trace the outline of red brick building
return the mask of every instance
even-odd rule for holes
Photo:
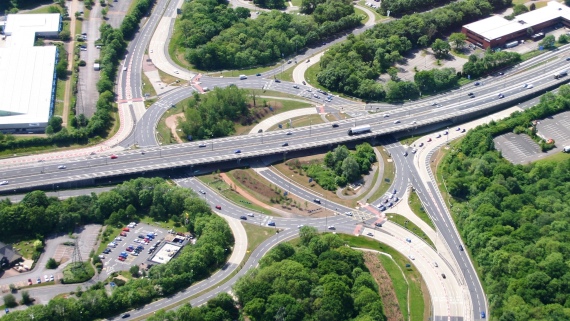
[[[509,21],[501,16],[494,16],[462,26],[462,31],[467,37],[468,41],[480,47],[487,48],[494,48],[501,47],[510,42],[517,40],[521,40],[539,32],[545,28],[560,24],[566,26],[570,26],[570,8],[558,2],[550,1],[545,7],[522,14]]]

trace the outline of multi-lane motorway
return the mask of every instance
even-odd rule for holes
[[[133,132],[122,144],[127,147],[135,144],[142,148],[117,154],[118,158],[112,159],[107,156],[95,156],[65,161],[66,169],[58,169],[59,163],[43,163],[29,164],[0,170],[0,177],[10,183],[0,187],[0,192],[8,192],[20,189],[50,185],[54,187],[67,182],[122,175],[126,173],[144,172],[167,168],[192,166],[191,173],[207,164],[231,161],[237,164],[248,158],[291,152],[321,146],[331,146],[351,140],[368,138],[373,139],[387,134],[411,130],[436,123],[450,124],[470,112],[522,100],[532,92],[540,92],[565,80],[555,80],[551,75],[565,66],[567,62],[563,59],[570,47],[563,47],[557,51],[537,57],[534,62],[545,62],[540,66],[532,69],[528,62],[507,71],[506,75],[488,78],[478,86],[472,85],[433,99],[407,104],[401,108],[344,121],[338,121],[339,127],[334,128],[328,124],[296,129],[226,138],[164,147],[158,147],[155,135],[156,124],[162,114],[172,105],[192,95],[194,88],[183,87],[162,96],[160,101],[152,106],[136,124]],[[466,285],[469,290],[471,318],[477,318],[480,311],[486,310],[485,297],[474,269],[467,254],[460,249],[461,241],[437,189],[432,182],[423,182],[410,159],[405,157],[398,143],[386,145],[394,160],[398,173],[394,188],[401,192],[409,182],[417,189],[421,200],[436,212],[430,214],[456,262],[447,267],[457,278],[458,282]],[[119,80],[119,100],[128,102],[142,100],[141,73],[143,56],[155,28],[164,12],[171,14],[179,3],[173,0],[158,0],[153,12],[129,46],[125,60],[126,72],[121,72]],[[339,109],[352,107],[356,103],[337,97],[326,103],[309,91],[310,87],[300,85],[298,89],[288,82],[276,82],[275,77],[281,70],[295,65],[289,64],[265,73],[261,77],[251,76],[247,79],[201,77],[201,86],[222,87],[233,84],[245,88],[274,90],[300,96],[333,108]],[[329,210],[332,216],[310,222],[324,230],[333,224],[339,231],[352,233],[355,220],[342,215],[332,215],[352,210],[326,200],[322,205]],[[300,220],[275,219],[277,226],[286,230],[273,238],[258,252],[266,251],[273,244],[295,235]],[[266,169],[263,174],[267,179],[310,201],[318,196],[302,189]],[[356,137],[350,137],[346,134],[349,127],[363,124],[371,124],[373,132]],[[328,43],[307,52],[295,59],[300,63],[304,63],[305,58],[332,45]],[[165,305],[163,301],[146,306],[142,314]],[[256,264],[259,253],[235,277],[239,276]],[[228,203],[223,205],[237,215],[245,210]],[[365,224],[377,219],[373,214],[359,216]],[[185,291],[169,299],[169,303],[190,296]],[[448,317],[457,317],[462,314],[459,310],[449,311]],[[181,185],[195,188],[196,181],[188,180]],[[204,287],[214,285],[216,278],[202,283]],[[268,217],[256,217],[260,224],[265,224]],[[200,297],[193,305],[204,303],[207,297]],[[228,282],[218,290],[228,290],[232,283]],[[213,197],[210,202],[225,202],[222,198]],[[374,111],[375,106],[387,107],[373,104],[369,108]],[[231,273],[228,269],[220,273]],[[499,99],[499,94],[506,96]]]

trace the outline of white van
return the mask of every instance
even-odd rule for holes
[[[125,71],[127,71],[127,67],[125,65],[122,70]]]
[[[566,153],[570,153],[570,146],[565,146],[563,149],[564,152]]]
[[[248,78],[247,77],[246,75],[240,75],[239,78],[240,80],[244,80]]]

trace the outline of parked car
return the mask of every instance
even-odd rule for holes
[[[28,285],[32,285],[32,281],[29,277],[28,281]]]

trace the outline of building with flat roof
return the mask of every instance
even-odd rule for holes
[[[547,6],[517,16],[512,20],[508,20],[500,16],[494,16],[462,26],[462,32],[467,36],[467,40],[476,45],[485,48],[496,48],[501,47],[507,43],[525,38],[537,33],[544,29],[558,24],[566,26],[570,26],[570,8],[558,2],[552,1],[547,3]]]
[[[14,133],[44,132],[48,122],[53,113],[55,102],[56,80],[55,70],[58,55],[56,46],[33,46],[37,36],[49,38],[58,36],[61,28],[61,16],[57,14],[10,14],[7,18],[4,32],[6,37],[0,47],[0,131]]]

